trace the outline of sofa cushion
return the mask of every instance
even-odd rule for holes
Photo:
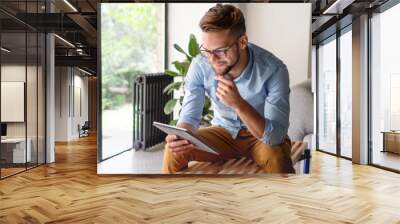
[[[313,95],[311,91],[311,80],[307,80],[303,82],[291,87],[290,98],[290,118],[289,116],[290,125],[288,131],[289,138],[293,141],[303,141],[303,138],[307,135],[313,133]]]

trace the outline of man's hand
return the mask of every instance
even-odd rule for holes
[[[195,147],[193,144],[186,140],[180,139],[175,135],[167,135],[166,139],[165,140],[167,144],[167,148],[173,152],[177,153],[190,151],[191,150],[195,149]],[[180,123],[176,125],[178,126],[177,127],[186,129],[190,131],[190,132],[194,134],[197,132],[196,131],[192,125],[185,123]]]
[[[255,137],[260,138],[262,137],[266,123],[265,119],[246,101],[241,97],[237,88],[234,82],[222,76],[216,76],[216,80],[218,80],[218,86],[216,95],[220,99],[222,103],[234,109],[238,115],[245,125]]]
[[[166,140],[167,144],[167,148],[172,152],[177,153],[182,152],[186,152],[194,149],[195,147],[193,144],[188,141],[189,140],[180,139],[175,135],[168,135],[165,140]]]
[[[222,76],[218,75],[219,76],[215,76],[215,79],[219,81],[216,94],[219,99],[220,99],[222,103],[234,109],[238,109],[243,101],[243,98],[241,97],[239,92],[234,82]]]

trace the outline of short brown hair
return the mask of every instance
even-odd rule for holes
[[[220,31],[229,29],[233,35],[239,37],[246,32],[245,21],[243,14],[240,9],[232,5],[228,4],[215,4],[217,5],[209,9],[200,21],[199,25],[202,31],[205,32]]]

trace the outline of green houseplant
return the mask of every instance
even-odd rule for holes
[[[174,77],[174,82],[165,87],[163,91],[166,94],[172,94],[175,90],[179,90],[183,92],[183,96],[169,100],[164,107],[165,114],[172,114],[174,110],[177,106],[179,109],[179,113],[180,113],[183,100],[185,79],[188,69],[193,58],[195,58],[200,52],[200,48],[195,36],[192,34],[190,34],[188,46],[188,52],[186,52],[178,45],[174,43],[174,48],[185,56],[185,59],[181,61],[175,61],[171,63],[174,65],[176,71],[166,70],[165,73],[170,76]],[[211,120],[213,117],[213,112],[211,108],[211,100],[206,96],[202,114],[201,123],[203,125],[209,125]],[[173,120],[169,123],[176,126],[177,120]]]

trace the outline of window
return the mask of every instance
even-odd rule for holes
[[[400,22],[400,3],[381,13],[374,14],[371,20],[371,54],[371,64],[372,68],[371,75],[371,87],[370,112],[371,126],[372,154],[371,156],[373,164],[378,165],[397,170],[400,170],[400,133],[396,132],[400,130],[400,100],[398,99],[400,94],[400,65],[399,61],[400,43],[400,31],[397,26]]]
[[[352,37],[351,26],[344,30],[342,35],[340,37],[340,155],[345,157],[352,158]]]
[[[317,96],[318,106],[317,110],[318,118],[317,126],[318,128],[318,149],[322,151],[334,154],[340,157],[351,159],[352,155],[352,26],[350,24],[332,36],[320,43],[317,51],[318,55],[318,92]]]
[[[136,75],[146,73],[164,72],[164,51],[165,47],[164,16],[165,4],[161,3],[137,3],[133,4],[125,3],[103,3],[101,6],[101,74],[101,115],[102,135],[100,139],[101,142],[100,161],[127,150],[132,149],[133,141],[133,111],[132,96],[133,82]]]
[[[390,124],[390,130],[400,130],[400,101],[398,97],[399,95],[400,97],[400,73],[395,73],[390,75],[390,118],[389,116]]]
[[[324,43],[319,45],[318,52],[318,100],[318,138],[318,149],[332,153],[336,153],[336,108],[336,75],[336,40],[334,35]]]

